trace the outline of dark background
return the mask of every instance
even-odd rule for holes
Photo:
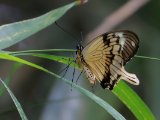
[[[71,92],[71,87],[47,74],[27,66],[23,66],[14,74],[13,79],[10,84],[10,87],[22,106],[29,120],[103,120],[114,119],[99,106],[86,97],[82,95],[74,89]],[[160,58],[160,13],[159,15],[160,7],[160,0],[152,0],[139,8],[134,14],[128,17],[110,30],[128,29],[134,31],[140,37],[140,47],[137,55],[142,55]],[[97,28],[104,19],[112,14],[129,1],[125,0],[90,0],[87,4],[75,7],[68,12],[61,18],[57,22],[74,36],[80,40],[82,31],[84,38],[91,32]],[[158,119],[160,119],[160,99],[159,88],[160,82],[159,78],[160,62],[155,60],[150,60],[135,58],[126,66],[127,70],[137,75],[140,81],[140,86],[134,86],[130,85],[138,94],[150,108]],[[51,10],[64,5],[72,1],[58,0],[47,0],[43,1],[37,0],[6,0],[0,2],[0,23],[1,25],[36,17],[41,15]],[[64,48],[75,49],[77,44],[76,40],[53,24],[47,28],[19,43],[7,49],[11,51],[19,50],[42,49],[51,49],[55,48],[64,49]],[[96,95],[107,101],[127,119],[135,119],[131,112],[108,90],[103,90],[98,84],[94,89]],[[0,97],[0,120],[9,120],[14,118],[14,120],[20,120],[19,115],[11,99],[6,92],[4,95]],[[56,72],[63,69],[64,65],[56,62],[45,60],[26,57],[29,60],[41,65],[46,68]],[[2,79],[5,79],[8,75],[11,68],[12,68],[13,62],[9,62],[0,60],[0,75]],[[78,84],[92,91],[91,87],[88,81],[83,79],[83,75]],[[70,67],[65,77],[71,79],[74,70]],[[73,56],[73,54],[67,52],[66,56]],[[138,4],[141,0],[137,0]]]

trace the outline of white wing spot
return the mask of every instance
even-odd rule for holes
[[[118,32],[114,34],[120,38],[119,43],[122,47],[122,51],[125,43],[125,39],[126,40],[123,35],[123,32]]]
[[[135,46],[135,44],[132,40],[131,43],[134,48]]]

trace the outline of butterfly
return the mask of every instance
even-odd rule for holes
[[[137,35],[133,32],[126,30],[119,30],[121,31],[116,31],[105,33],[95,38],[84,47],[80,44],[77,46],[76,57],[76,62],[79,66],[85,73],[87,78],[92,85],[96,85],[96,81],[99,81],[102,88],[112,90],[117,83],[118,83],[120,79],[122,79],[134,85],[139,85],[139,81],[136,75],[134,74],[128,73],[124,68],[125,64],[134,56],[137,51],[139,47],[139,39]]]

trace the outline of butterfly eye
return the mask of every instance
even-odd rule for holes
[[[79,45],[76,46],[76,49],[82,51],[83,50],[83,46],[79,44]]]
[[[76,47],[77,50],[80,50],[80,46],[78,44]]]
[[[84,47],[81,45],[80,46],[80,50],[82,51]]]

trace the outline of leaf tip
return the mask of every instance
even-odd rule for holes
[[[75,0],[77,1],[77,5],[81,5],[86,3],[87,2],[89,1],[87,0]]]

